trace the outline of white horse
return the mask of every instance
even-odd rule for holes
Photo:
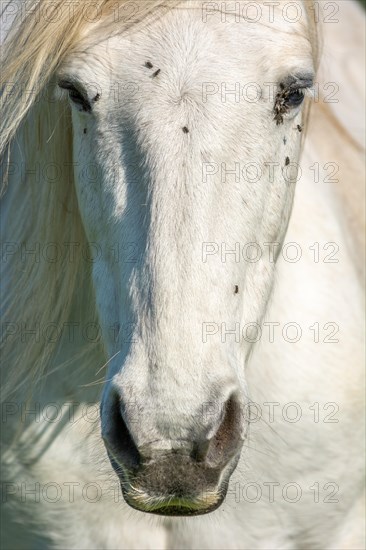
[[[351,48],[363,17],[360,7],[348,2],[320,4],[311,0],[265,2],[261,0],[222,3],[101,0],[90,2],[39,0],[7,3],[2,14],[5,26],[15,17],[3,48],[1,142],[5,194],[2,202],[3,364],[3,548],[148,549],[363,549],[363,500],[362,243],[362,149],[359,144],[359,110],[348,111],[359,99],[360,50]],[[350,48],[353,58],[335,66],[343,80],[317,77],[319,54],[318,21],[324,22],[325,35],[334,33],[334,48]],[[334,76],[332,49],[326,50],[324,69]],[[316,99],[308,119],[311,97]]]

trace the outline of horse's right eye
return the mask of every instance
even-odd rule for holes
[[[58,84],[59,87],[68,91],[70,100],[77,106],[81,107],[81,111],[87,112],[91,112],[91,106],[89,101],[71,82],[65,81],[60,81]]]

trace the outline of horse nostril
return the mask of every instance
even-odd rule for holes
[[[234,393],[227,399],[219,417],[212,425],[209,436],[206,424],[202,434],[192,434],[192,439],[167,440],[162,438],[143,445],[136,441],[134,436],[136,427],[133,422],[138,422],[134,407],[121,403],[121,398],[117,392],[110,397],[108,410],[101,411],[105,421],[105,426],[103,430],[103,438],[113,466],[117,474],[130,473],[136,474],[143,471],[147,463],[159,461],[163,455],[173,464],[179,464],[182,456],[190,457],[191,463],[198,467],[208,470],[222,468],[230,462],[233,457],[239,454],[242,444],[242,436],[243,426],[240,402]],[[148,418],[145,425],[149,426]],[[141,428],[140,421],[138,425]]]
[[[110,452],[113,457],[115,463],[130,470],[138,468],[141,460],[140,454],[127,425],[122,413],[120,401],[116,395],[116,397],[110,413],[110,428],[108,431],[108,435],[105,439],[108,451]]]
[[[226,462],[236,454],[241,446],[242,434],[241,406],[233,394],[225,404],[225,408],[223,418],[219,427],[215,434],[208,443],[205,459],[206,463],[211,466],[216,466],[221,465]]]

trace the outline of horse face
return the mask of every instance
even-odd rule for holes
[[[304,10],[297,23],[286,21],[280,7],[275,9],[272,24],[262,4],[262,20],[255,22],[229,15],[204,12],[200,9],[173,9],[127,32],[73,54],[59,71],[59,86],[68,91],[73,115],[75,178],[80,210],[89,242],[98,252],[92,269],[96,300],[106,350],[110,360],[101,406],[103,436],[111,462],[122,482],[123,493],[129,505],[144,511],[166,514],[197,514],[212,511],[222,502],[229,477],[236,466],[247,431],[245,365],[255,337],[249,333],[261,322],[272,288],[276,255],[283,240],[291,211],[301,139],[301,105],[304,89],[312,85],[313,66]]]

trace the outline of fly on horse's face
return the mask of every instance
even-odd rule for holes
[[[75,178],[79,205],[88,240],[102,252],[94,263],[93,278],[98,312],[107,353],[111,357],[101,407],[103,438],[112,463],[121,480],[126,502],[140,510],[171,515],[208,513],[222,503],[228,479],[235,468],[247,430],[245,366],[252,344],[249,338],[237,340],[236,333],[249,323],[261,323],[275,278],[273,256],[268,253],[268,244],[283,241],[291,211],[300,149],[303,94],[312,84],[314,68],[304,6],[299,2],[301,17],[295,22],[276,5],[273,21],[263,3],[261,19],[254,23],[250,10],[239,21],[231,14],[203,13],[203,4],[194,2],[164,13],[142,25],[71,55],[59,71],[58,85],[68,91],[73,118]],[[239,242],[241,251],[250,243],[256,243],[256,258],[237,253]]]

